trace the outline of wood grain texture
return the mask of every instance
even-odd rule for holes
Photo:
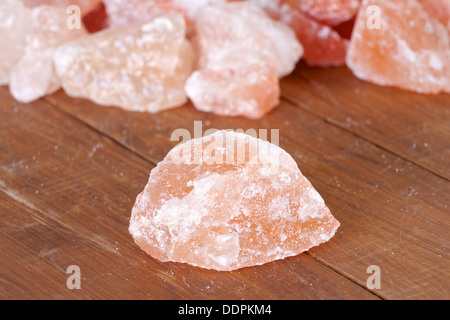
[[[307,68],[299,66],[293,75],[282,80],[281,85],[283,97],[298,107],[325,120],[330,123],[367,140],[386,150],[406,159],[449,180],[450,180],[450,94],[430,95],[423,95],[398,89],[378,86],[358,79],[345,67],[324,69],[318,68]]]
[[[153,161],[159,159],[170,146],[163,130],[156,134],[156,122],[147,122],[144,135],[124,134],[121,125],[128,123],[131,130],[139,119],[149,119],[139,114],[118,114],[116,109],[106,109],[92,105],[87,106],[103,114],[102,126],[95,127],[67,114],[44,100],[25,105],[15,102],[4,87],[0,89],[0,205],[1,236],[0,249],[0,298],[5,299],[379,299],[376,295],[307,254],[253,268],[246,268],[231,272],[218,272],[175,263],[162,263],[148,256],[135,245],[127,230],[131,210],[136,196],[143,188],[153,167]],[[82,275],[81,290],[69,290],[66,286],[68,265],[79,265]],[[78,110],[77,101],[57,93],[62,106],[73,102],[72,109]],[[171,119],[161,118],[159,130],[166,125],[175,126],[176,117]],[[148,158],[137,152],[145,144],[152,146],[143,153],[154,154],[154,158]],[[122,136],[103,134],[108,130],[121,132]],[[121,121],[115,117],[126,115]],[[134,144],[136,151],[127,147]],[[193,108],[184,108],[191,113]]]
[[[52,104],[88,125],[95,130],[110,137],[129,150],[154,163],[160,162],[176,142],[170,141],[170,135],[176,128],[183,128],[193,131],[194,121],[201,121],[204,131],[208,128],[229,129],[280,129],[280,146],[293,156],[304,174],[316,188],[341,224],[337,234],[330,242],[309,251],[309,255],[362,287],[366,285],[368,265],[377,265],[382,269],[382,288],[373,292],[385,299],[438,299],[448,297],[450,285],[449,258],[447,251],[449,240],[449,183],[446,177],[447,167],[448,141],[439,135],[446,132],[444,125],[449,120],[448,113],[437,99],[442,99],[447,96],[421,96],[402,91],[401,101],[429,100],[429,108],[441,116],[428,116],[427,122],[430,129],[417,135],[424,141],[432,141],[443,148],[433,148],[429,154],[422,150],[419,157],[416,153],[408,153],[407,143],[403,140],[408,134],[391,133],[385,121],[375,121],[383,111],[385,101],[390,101],[385,88],[361,88],[360,94],[377,97],[364,100],[365,105],[372,101],[371,110],[380,108],[379,114],[374,111],[371,122],[373,132],[380,132],[378,141],[374,134],[360,132],[302,106],[298,99],[294,103],[292,91],[306,92],[311,106],[321,105],[324,109],[330,102],[299,80],[296,74],[283,80],[283,95],[291,98],[282,101],[279,107],[261,120],[216,117],[210,114],[198,112],[190,105],[157,114],[130,113],[116,108],[101,107],[85,100],[67,98],[62,91],[47,98]],[[336,109],[346,110],[346,96],[354,81],[345,69],[336,68],[334,77],[326,78],[327,70],[308,69],[317,80],[323,88],[336,87],[333,95]],[[390,113],[399,124],[397,131],[408,130],[419,125],[427,113],[406,116],[407,112],[400,108]],[[343,75],[338,85],[343,89],[338,91],[335,82],[339,74]],[[390,109],[394,108],[397,96],[393,95]],[[354,113],[363,112],[359,108]]]

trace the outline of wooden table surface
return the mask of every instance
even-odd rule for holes
[[[98,106],[87,100],[70,98],[62,90],[30,104],[16,103],[5,86],[0,88],[0,297],[4,299],[448,299],[450,291],[449,245],[450,209],[450,95],[422,95],[391,88],[380,87],[356,79],[347,68],[309,68],[301,63],[294,73],[281,81],[282,95],[280,106],[261,120],[221,117],[199,112],[189,105],[157,114],[132,113],[116,108]],[[281,146],[295,159],[302,171],[322,196],[341,226],[330,241],[303,254],[263,265],[230,272],[218,272],[176,263],[162,263],[148,256],[135,245],[128,231],[130,213],[136,197],[146,184],[150,171],[176,143],[170,141],[171,132],[179,127],[193,131],[195,120],[202,121],[203,129],[279,129]],[[79,266],[81,274],[81,289],[69,289],[66,284],[70,264]],[[368,289],[368,266],[379,266],[380,288]]]

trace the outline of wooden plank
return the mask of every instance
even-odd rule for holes
[[[364,287],[368,277],[367,268],[371,265],[378,265],[382,273],[382,288],[375,292],[384,298],[391,299],[441,298],[449,295],[449,257],[447,250],[449,239],[449,208],[448,193],[450,186],[448,181],[371,143],[285,102],[281,103],[280,107],[261,120],[253,121],[240,118],[226,118],[198,112],[190,105],[154,115],[127,112],[114,108],[103,108],[85,100],[68,98],[60,92],[47,98],[62,109],[123,144],[128,148],[155,163],[162,159],[174,143],[169,140],[172,131],[178,128],[186,128],[192,132],[194,120],[201,121],[203,128],[234,129],[264,128],[280,130],[280,146],[292,155],[307,178],[312,182],[341,224],[338,234],[330,242],[309,251],[310,255]]]
[[[317,299],[375,299],[379,298],[306,254],[252,268],[246,268],[232,272],[218,272],[175,263],[161,263],[147,255],[135,245],[127,230],[130,213],[136,196],[143,188],[153,167],[151,163],[42,100],[26,106],[13,101],[5,88],[0,88],[0,213],[2,240],[0,244],[0,298],[67,299]],[[69,290],[66,286],[68,265],[79,265],[82,277],[80,290]],[[157,146],[158,137],[144,136],[143,141]]]
[[[378,145],[383,148],[450,180],[450,94],[430,95],[423,95],[398,89],[378,86],[358,79],[346,67],[336,68],[307,68],[303,66],[296,69],[295,73],[281,81],[282,95],[286,99],[302,109]]]

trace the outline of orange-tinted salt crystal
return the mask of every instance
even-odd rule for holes
[[[317,21],[318,21],[330,26],[336,26],[340,24],[353,18],[358,12],[359,7],[361,3],[361,0],[300,0],[300,9],[303,13]]]
[[[347,64],[357,77],[380,85],[393,86],[422,93],[437,93],[450,88],[450,42],[449,35],[445,27],[437,20],[431,17],[417,0],[393,1],[377,0],[364,1],[360,9],[351,40],[347,57]],[[372,11],[373,7],[379,9]]]
[[[296,255],[329,240],[335,233],[340,224],[332,215],[321,197],[300,171],[292,157],[276,145],[246,134],[222,130],[201,138],[194,139],[177,146],[152,170],[146,187],[138,197],[132,211],[129,230],[138,246],[153,257],[162,261],[184,262],[196,266],[223,271],[258,265]]]

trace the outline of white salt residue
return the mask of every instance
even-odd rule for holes
[[[444,65],[442,61],[437,54],[433,53],[432,52],[429,58],[429,63],[430,67],[436,70],[440,71],[443,69]]]
[[[315,189],[311,187],[307,191],[308,196],[312,198],[316,202],[319,204],[323,204],[324,202],[323,198],[320,195]]]
[[[291,178],[289,173],[283,171],[279,176],[280,181],[285,183],[289,183],[291,182]]]
[[[155,32],[166,32],[171,31],[175,29],[175,27],[172,21],[171,20],[164,17],[159,17],[148,23],[141,26],[141,31],[146,33]]]
[[[300,203],[300,206],[297,212],[300,220],[304,221],[308,219],[312,219],[317,218],[321,216],[320,207],[324,206],[324,202],[322,198],[319,194],[314,188],[310,187],[304,193]]]
[[[274,256],[274,259],[276,260],[289,256],[296,254],[293,251],[284,249],[279,246],[276,246],[275,248],[268,250],[265,254],[268,256]]]
[[[104,146],[100,143],[97,143],[91,150],[88,154],[89,158],[92,158],[98,149],[103,147]]]

